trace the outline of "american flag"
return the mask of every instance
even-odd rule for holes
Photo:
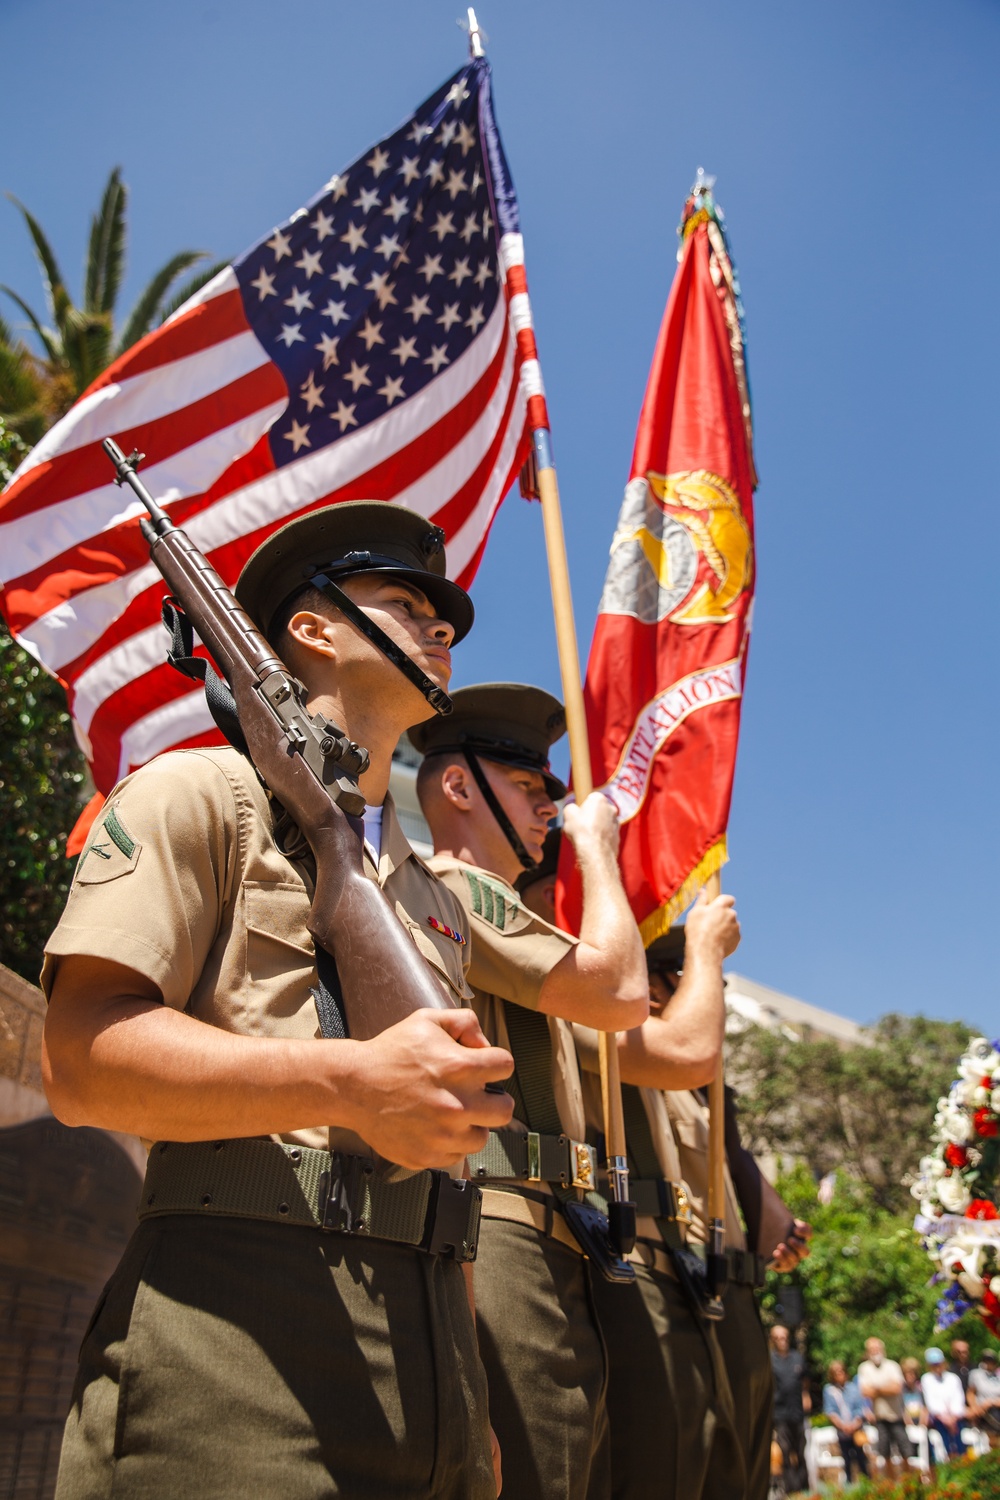
[[[147,453],[144,482],[230,584],[264,537],[293,516],[335,500],[370,498],[398,501],[433,520],[446,531],[450,575],[467,586],[474,576],[496,511],[526,457],[531,427],[547,424],[527,292],[517,203],[492,110],[489,65],[476,58],[431,96],[398,130],[329,181],[315,198],[221,273],[164,324],[109,367],[29,455],[0,498],[0,563],[3,612],[15,636],[65,685],[75,728],[100,791],[165,749],[218,741],[202,694],[168,666],[159,615],[164,586],[138,530],[139,505],[114,487],[100,441],[106,436]]]

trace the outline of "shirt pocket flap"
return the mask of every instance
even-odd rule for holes
[[[464,1002],[473,999],[473,993],[465,979],[463,957],[464,947],[446,934],[436,934],[429,926],[426,931],[414,920],[406,916],[405,922],[417,948],[433,969],[446,983],[457,999]]]
[[[682,1146],[693,1151],[700,1151],[705,1149],[707,1145],[707,1130],[703,1124],[694,1120],[682,1119],[674,1122],[677,1139]]]
[[[243,882],[244,918],[248,931],[308,955],[314,955],[315,946],[307,926],[310,903],[304,888],[296,884],[261,882]]]

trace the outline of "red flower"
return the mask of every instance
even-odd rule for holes
[[[1000,1298],[987,1287],[984,1291],[983,1296],[983,1307],[993,1316],[997,1316],[1000,1312]]]
[[[957,1168],[965,1167],[968,1163],[968,1154],[965,1147],[954,1143],[949,1143],[944,1152],[944,1158],[950,1166]]]
[[[974,1126],[978,1134],[983,1137],[993,1138],[1000,1135],[1000,1121],[988,1108],[980,1108],[974,1112],[973,1119]]]
[[[966,1209],[965,1216],[971,1219],[988,1220],[994,1220],[999,1217],[997,1207],[988,1199],[974,1199]]]

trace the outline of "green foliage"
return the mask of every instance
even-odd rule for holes
[[[941,1467],[928,1484],[923,1484],[915,1473],[900,1481],[863,1481],[846,1492],[857,1500],[1000,1500],[1000,1452],[994,1451],[976,1458],[966,1458]],[[819,1495],[813,1494],[804,1500],[820,1500]]]
[[[125,273],[128,190],[117,167],[109,177],[99,209],[92,220],[84,272],[83,306],[74,305],[55,254],[38,220],[15,198],[36,253],[44,291],[48,321],[44,321],[24,298],[8,287],[0,287],[24,315],[41,349],[39,354],[12,338],[10,330],[0,321],[0,413],[6,417],[8,428],[33,445],[52,422],[62,415],[105,368],[180,304],[169,295],[184,272],[205,258],[205,252],[183,251],[176,254],[149,280],[116,338],[115,310]],[[220,269],[217,264],[191,279],[183,289],[188,297]]]
[[[44,943],[63,908],[72,874],[72,865],[65,855],[66,837],[78,815],[86,784],[86,765],[73,737],[63,689],[15,642],[0,621],[0,803],[4,809],[0,827],[0,962],[34,983],[37,979]],[[6,483],[24,451],[24,443],[6,429],[0,418],[0,485]]]
[[[912,1229],[912,1211],[895,1215],[876,1206],[868,1187],[839,1172],[830,1205],[819,1204],[814,1182],[807,1168],[800,1163],[776,1182],[778,1191],[795,1215],[814,1224],[811,1255],[789,1276],[770,1274],[761,1300],[765,1322],[775,1320],[775,1305],[788,1283],[799,1285],[803,1294],[807,1359],[817,1395],[824,1382],[829,1361],[840,1358],[852,1372],[864,1357],[865,1338],[881,1337],[891,1358],[918,1357],[922,1364],[925,1347],[942,1341],[934,1328],[939,1288],[928,1285],[933,1267]],[[977,1317],[970,1314],[948,1330],[947,1339],[964,1338],[969,1342],[974,1363],[989,1340],[986,1329]]]
[[[794,1038],[753,1025],[731,1039],[727,1069],[738,1086],[743,1137],[756,1155],[765,1152],[804,1160],[815,1178],[841,1168],[868,1187],[874,1207],[897,1215],[912,1210],[906,1179],[928,1149],[937,1099],[950,1088],[959,1058],[972,1034],[964,1023],[890,1014],[866,1031],[863,1045],[844,1047],[829,1038]]]

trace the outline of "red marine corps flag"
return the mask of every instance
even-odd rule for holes
[[[625,887],[646,944],[666,930],[727,858],[726,845],[754,580],[752,495],[756,482],[739,286],[711,183],[700,170],[679,226],[679,263],[655,351],[599,610],[586,678],[585,697],[594,784],[612,797],[619,811],[622,832],[620,860]],[[570,874],[564,897],[566,923],[577,931],[580,893]]]

